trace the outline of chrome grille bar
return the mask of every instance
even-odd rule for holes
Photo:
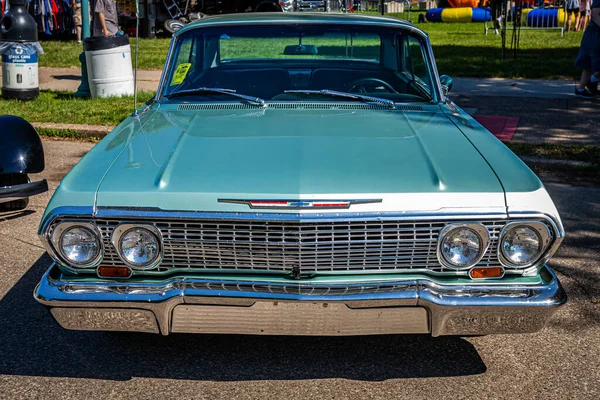
[[[457,220],[425,221],[385,220],[304,222],[300,221],[220,220],[176,220],[158,219],[154,223],[163,236],[164,256],[160,266],[142,274],[157,275],[188,272],[245,272],[312,275],[316,274],[422,272],[440,274],[462,275],[467,273],[454,271],[439,264],[436,253],[438,235],[442,228]],[[120,223],[151,222],[146,218],[142,220],[102,218],[93,220],[101,232],[105,251],[102,265],[119,267],[123,264],[111,242],[111,237],[114,230]],[[500,266],[496,253],[497,243],[500,231],[507,221],[482,221],[490,232],[491,244],[478,266]],[[53,226],[63,221],[60,217],[53,221]]]

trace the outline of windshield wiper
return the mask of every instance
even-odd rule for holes
[[[260,98],[236,93],[236,90],[223,88],[212,88],[202,87],[200,88],[181,90],[164,96],[169,99],[174,97],[190,95],[197,94],[201,94],[216,93],[223,94],[235,97],[246,101],[252,104],[263,107],[267,106],[264,100]]]
[[[364,95],[359,94],[336,91],[327,89],[321,90],[287,90],[283,93],[290,94],[313,94],[334,97],[339,97],[346,98],[363,101],[364,102],[371,102],[376,103],[387,106],[390,109],[394,109],[395,105],[394,101],[386,99]]]

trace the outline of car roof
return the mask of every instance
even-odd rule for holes
[[[273,13],[237,13],[212,16],[208,16],[187,25],[175,33],[174,36],[178,36],[184,32],[198,28],[208,27],[222,25],[250,25],[310,23],[317,24],[335,24],[382,25],[408,29],[424,36],[428,35],[410,22],[396,18],[383,16],[359,14],[347,13],[314,13],[316,12],[301,13],[271,12]]]

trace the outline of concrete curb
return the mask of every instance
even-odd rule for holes
[[[32,122],[32,124],[39,132],[43,136],[63,136],[61,135],[45,135],[43,131],[68,132],[73,133],[70,135],[64,135],[64,137],[71,137],[73,136],[83,138],[103,138],[114,129],[114,126],[91,125],[73,124],[52,123]]]

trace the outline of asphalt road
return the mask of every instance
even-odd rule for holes
[[[500,335],[474,338],[410,336],[323,338],[172,335],[167,337],[147,334],[76,332],[62,330],[43,307],[33,300],[32,291],[50,262],[36,236],[36,228],[50,194],[35,197],[25,212],[0,216],[0,399],[25,398],[62,399],[79,398],[251,398],[354,399],[358,398],[461,399],[493,398],[598,399],[600,394],[600,187],[575,187],[562,183],[545,182],[562,215],[569,236],[551,263],[569,294],[569,301],[541,333],[526,335]],[[41,176],[48,179],[52,191],[63,176],[92,145],[65,141],[44,141],[48,167]]]

